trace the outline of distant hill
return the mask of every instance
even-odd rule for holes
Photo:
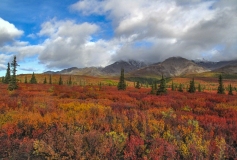
[[[192,61],[195,63],[200,66],[204,67],[205,68],[213,71],[214,70],[218,70],[216,69],[222,68],[226,66],[235,65],[237,65],[237,60],[234,60],[230,61],[221,61],[217,62],[205,61]]]
[[[143,62],[139,61],[132,60],[124,61],[123,60],[115,62],[105,67],[90,67],[80,68],[74,67],[55,72],[51,71],[43,72],[46,74],[66,74],[75,75],[98,76],[117,76],[120,74],[121,68],[124,68],[125,72],[130,76],[141,77],[147,76],[145,77],[161,76],[162,74],[167,77],[170,77],[191,74],[196,74],[210,71],[214,72],[232,74],[232,73],[237,74],[237,60],[229,61],[212,62],[208,61],[196,61],[188,60],[184,58],[180,57],[171,57],[162,62],[151,64],[147,64]]]
[[[44,74],[64,74],[77,75],[81,75],[96,76],[100,76],[104,74],[101,72],[102,68],[100,67],[89,67],[81,68],[73,67],[71,68],[66,69],[59,71],[55,72],[51,71],[44,72]]]
[[[230,74],[237,74],[237,63],[235,64],[233,64],[227,65],[223,67],[213,70],[215,72],[225,73]]]
[[[90,67],[80,68],[74,67],[55,72],[51,71],[44,72],[44,74],[66,74],[79,75],[98,76],[115,76],[120,74],[121,70],[121,68],[124,68],[125,72],[126,73],[130,73],[128,72],[134,71],[140,68],[147,66],[148,65],[143,62],[141,62],[133,60],[128,60],[130,61],[118,61],[103,68],[101,67]]]
[[[170,77],[183,75],[187,74],[200,73],[208,71],[208,69],[206,69],[198,65],[191,61],[181,57],[171,57],[160,63],[157,63],[143,68],[138,70],[131,73],[131,75],[138,76],[161,76],[162,74],[166,77]]]
[[[126,74],[127,73],[128,73],[144,67],[149,66],[146,63],[138,61],[132,60],[128,60],[130,61],[118,61],[110,65],[109,65],[102,69],[102,72],[107,73],[105,74],[119,75],[121,71],[121,68],[124,68]]]

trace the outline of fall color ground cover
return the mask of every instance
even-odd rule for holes
[[[12,92],[8,91],[6,84],[0,84],[0,158],[11,159],[121,159],[237,159],[237,100],[236,91],[234,91],[234,96],[216,94],[217,80],[210,83],[205,79],[198,79],[195,83],[200,83],[205,87],[204,92],[189,93],[184,90],[184,92],[172,91],[169,88],[166,95],[158,96],[149,94],[151,89],[147,88],[136,89],[131,85],[124,91],[118,91],[117,87],[105,85],[99,86],[97,81],[92,85],[80,86],[79,84],[70,86],[66,85],[48,84],[29,84],[19,83],[19,89]],[[174,83],[189,83],[190,79],[186,78],[173,79]],[[235,87],[237,81],[232,80],[224,83],[227,85],[231,82]],[[207,88],[210,85],[212,89]]]

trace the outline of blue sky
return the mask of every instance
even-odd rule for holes
[[[0,76],[5,76],[6,64],[12,61],[12,56],[16,54],[19,65],[18,70],[18,74],[35,72],[41,73],[48,70],[60,70],[65,68],[76,67],[105,66],[118,60],[124,60],[133,59],[148,62],[158,62],[172,56],[181,56],[190,59],[206,59],[214,61],[237,59],[237,41],[237,0],[169,0],[165,1],[161,0],[119,0],[66,0],[62,1],[48,0],[39,0],[41,1],[29,0],[20,1],[14,0],[1,0],[0,7]]]

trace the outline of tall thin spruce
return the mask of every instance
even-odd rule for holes
[[[195,85],[194,78],[190,81],[190,85],[188,91],[188,92],[193,93],[195,93],[196,89]]]
[[[16,57],[15,55],[11,64],[12,72],[12,74],[11,79],[8,86],[8,90],[13,91],[11,90],[16,90],[18,87],[17,80],[16,76],[17,66],[20,66],[17,64]]]
[[[229,90],[228,95],[233,95],[233,89],[231,83],[229,86]]]
[[[61,75],[60,76],[59,81],[59,85],[63,85],[63,83]]]
[[[219,78],[218,82],[219,82],[218,90],[217,93],[220,94],[225,94],[224,89],[225,91],[222,78],[222,75],[220,75]]]
[[[162,78],[161,78],[159,87],[156,94],[158,95],[162,95],[167,93],[166,84],[166,82],[162,74]]]
[[[33,72],[30,82],[32,84],[37,84],[37,82],[34,72]]]
[[[118,90],[126,90],[126,85],[124,77],[124,70],[125,69],[121,68],[121,73],[119,82],[117,86]]]
[[[7,70],[6,69],[6,74],[4,82],[5,84],[9,84],[11,79],[10,67],[10,63],[8,63]]]

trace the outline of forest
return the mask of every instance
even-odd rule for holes
[[[161,95],[151,94],[153,85],[140,83],[140,87],[136,87],[138,83],[125,81],[126,85],[126,89],[118,90],[118,79],[112,79],[65,75],[61,76],[57,75],[52,75],[35,74],[36,83],[32,83],[31,79],[33,75],[18,75],[18,88],[12,91],[8,89],[9,85],[4,83],[0,83],[0,159],[7,159],[84,159],[125,159],[129,160],[146,159],[158,160],[179,159],[237,159],[237,104],[236,89],[237,81],[233,79],[223,79],[225,94],[217,94],[218,86],[218,78],[196,78],[194,84],[197,90],[193,93],[188,92],[188,88],[191,84],[192,78],[173,78],[166,82],[166,93]],[[228,94],[229,84],[232,84],[233,90],[233,95]],[[182,93],[179,89],[181,83],[182,89]],[[159,88],[159,83],[155,86]],[[51,78],[51,84],[48,83]]]

